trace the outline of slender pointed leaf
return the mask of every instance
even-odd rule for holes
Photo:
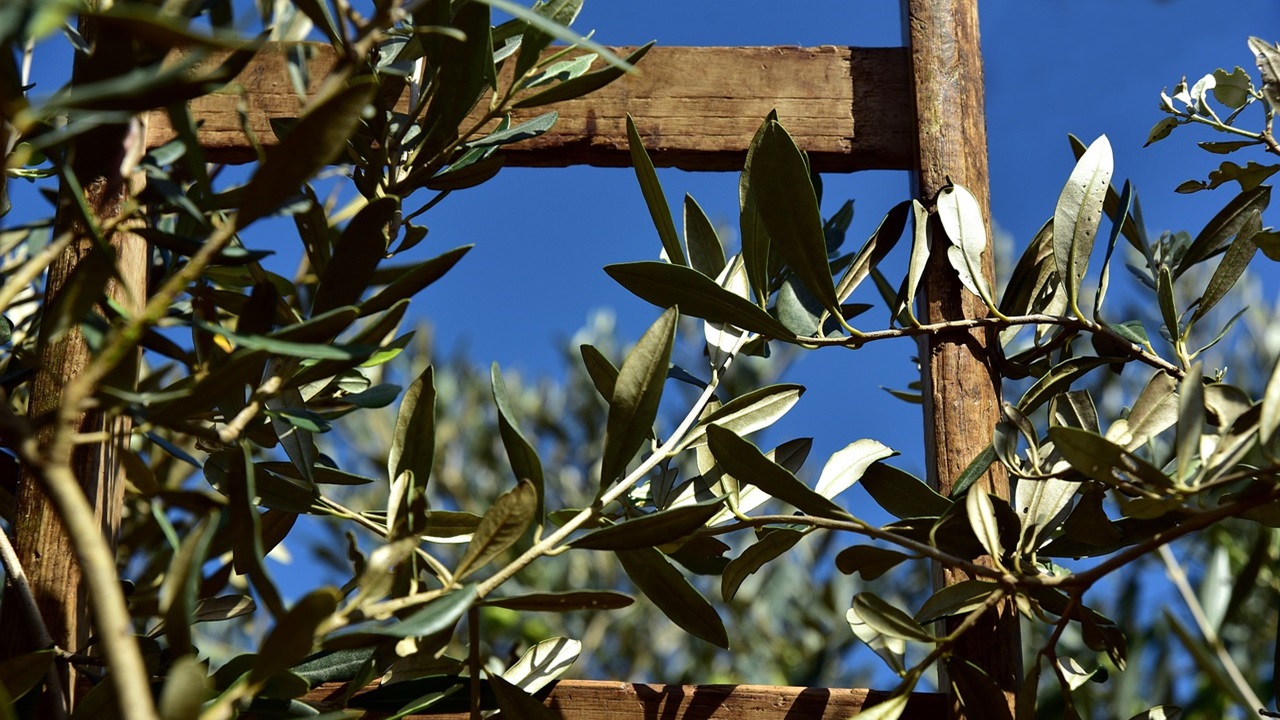
[[[687,632],[716,646],[727,649],[729,645],[727,633],[719,616],[710,604],[655,548],[637,550],[617,551],[617,555],[625,572],[635,585],[672,621]]]
[[[1082,429],[1061,427],[1050,427],[1048,433],[1056,448],[1075,469],[1093,478],[1108,484],[1131,483],[1145,484],[1155,489],[1163,490],[1171,486],[1171,480],[1147,461],[1110,442],[1098,435]]]
[[[770,284],[772,277],[771,267],[772,241],[760,213],[751,182],[752,171],[757,151],[764,138],[769,120],[777,120],[776,111],[771,111],[757,131],[748,148],[746,160],[739,181],[740,224],[741,252],[750,286],[755,293],[759,307],[765,307],[771,292]]]
[[[822,496],[833,500],[840,494],[857,482],[872,464],[898,454],[897,452],[877,441],[869,439],[861,439],[850,444],[833,454],[821,472],[815,491]]]
[[[1210,220],[1196,237],[1181,258],[1173,275],[1175,280],[1194,265],[1210,257],[1232,238],[1240,233],[1244,225],[1254,213],[1260,213],[1268,207],[1271,195],[1271,186],[1260,186],[1235,196]]]
[[[520,659],[502,674],[502,678],[527,693],[536,693],[560,676],[570,667],[580,654],[582,646],[581,642],[563,637],[554,637],[539,642],[524,652]]]
[[[789,471],[769,459],[754,445],[726,429],[714,425],[706,429],[709,447],[717,462],[725,471],[739,480],[756,486],[773,497],[788,503],[808,514],[838,520],[849,520],[853,518],[843,508],[808,488]]]
[[[336,308],[356,303],[367,288],[374,271],[387,252],[391,224],[399,214],[399,200],[392,197],[382,197],[369,202],[345,227],[335,246],[332,258],[317,287],[311,314],[317,315]]]
[[[857,609],[859,617],[878,632],[891,637],[928,643],[933,643],[936,639],[909,615],[873,593],[863,592],[853,596],[853,607]]]
[[[1110,144],[1105,135],[1099,137],[1081,157],[1063,189],[1056,206],[1053,224],[1054,254],[1059,277],[1062,281],[1071,307],[1078,311],[1080,284],[1085,274],[1099,225],[1113,170],[1113,158]]]
[[[1260,213],[1254,211],[1242,224],[1235,240],[1230,243],[1224,256],[1215,270],[1189,322],[1194,323],[1211,310],[1237,282],[1247,268],[1258,249],[1253,237],[1262,230]]]
[[[409,487],[405,487],[399,494],[400,505],[387,507],[389,529],[394,530],[397,525],[396,518],[409,518],[407,500],[411,495],[411,488],[425,489],[429,480],[434,461],[435,447],[435,426],[436,398],[433,367],[427,366],[422,373],[406,390],[398,411],[388,458],[388,478],[391,483],[401,482],[401,477],[407,473]],[[407,527],[405,531],[420,532],[423,528]]]
[[[762,138],[752,157],[750,186],[758,210],[775,248],[782,259],[829,312],[839,316],[839,304],[828,263],[822,219],[806,160],[788,132],[776,120],[766,120]]]
[[[703,526],[723,508],[723,498],[717,498],[713,501],[651,513],[592,531],[570,542],[570,547],[598,550],[628,550],[658,546],[683,538]]]
[[[1177,461],[1176,478],[1181,484],[1188,481],[1192,472],[1200,463],[1200,448],[1205,416],[1205,394],[1202,379],[1202,364],[1196,363],[1188,372],[1179,385],[1179,406],[1175,445]]]
[[[785,553],[803,538],[804,532],[788,528],[775,528],[768,531],[754,544],[746,548],[740,556],[730,561],[723,571],[721,581],[721,597],[726,601],[732,600],[743,582],[767,563]]]
[[[667,308],[679,305],[682,313],[714,322],[722,322],[772,338],[785,339],[794,337],[794,333],[758,306],[722,287],[713,280],[691,269],[660,262],[632,262],[606,266],[605,271],[616,281],[638,297],[660,307]]]
[[[706,428],[713,424],[732,431],[740,436],[749,434],[770,426],[788,412],[798,401],[805,391],[805,387],[795,384],[779,384],[756,389],[734,399],[702,418],[681,443],[680,450],[706,445]]]
[[[691,196],[686,194],[684,201],[684,228],[690,267],[712,278],[718,277],[726,265],[726,260],[724,250],[715,228],[703,210]]]
[[[535,449],[529,441],[524,437],[515,421],[515,415],[507,395],[505,384],[502,379],[498,365],[495,361],[491,367],[491,381],[492,393],[498,412],[499,433],[514,474],[517,478],[529,480],[537,491],[536,519],[540,523],[545,514],[545,491],[543,469]]]
[[[482,567],[516,543],[534,520],[538,493],[530,481],[522,479],[514,489],[500,496],[484,515],[454,573],[455,580],[460,580]]]
[[[882,463],[876,463],[867,468],[860,482],[881,508],[898,518],[941,517],[951,508],[952,502],[909,473]]]
[[[668,309],[645,333],[629,353],[620,370],[611,399],[607,421],[600,480],[604,486],[610,485],[625,472],[626,467],[652,430],[668,369],[678,316],[676,310]]]
[[[668,260],[676,265],[688,265],[685,257],[671,217],[671,213],[654,168],[633,120],[628,113],[627,120],[627,130],[632,162],[638,180],[644,197]]]
[[[981,206],[975,196],[967,189],[958,185],[949,185],[940,192],[937,199],[937,211],[939,220],[951,243],[947,252],[948,260],[957,273],[962,284],[972,293],[990,306],[994,306],[994,298],[984,268],[983,256],[989,243]]]
[[[586,590],[549,593],[537,593],[501,598],[485,598],[483,605],[513,610],[521,612],[565,612],[583,610],[609,610],[625,608],[633,604],[635,600],[631,596],[616,592],[603,590],[595,591]]]

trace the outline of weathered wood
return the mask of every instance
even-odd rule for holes
[[[44,486],[40,467],[24,462],[15,495],[14,528],[15,548],[50,636],[59,648],[72,652],[84,652],[90,633],[87,618],[87,595],[75,549]],[[68,161],[83,190],[84,200],[100,224],[119,217],[137,179],[121,174],[141,156],[141,129],[135,124],[105,124],[86,133],[75,141]],[[119,448],[127,444],[132,426],[130,417],[92,410],[82,413],[75,428],[78,433],[108,433],[108,441],[79,444],[71,452],[70,465],[94,509],[104,535],[113,542],[120,523],[124,486],[120,473]],[[49,421],[61,404],[63,391],[69,379],[81,373],[91,360],[89,346],[77,325],[52,342],[42,337],[28,405],[28,417],[42,425],[37,440],[46,449],[55,427]],[[76,286],[90,273],[76,274],[93,251],[94,243],[72,196],[64,184],[55,222],[55,235],[70,231],[74,238],[70,246],[48,269],[43,308],[53,308],[62,296],[83,289]],[[149,250],[144,240],[122,225],[105,236],[116,254],[118,280],[107,281],[105,295],[129,313],[142,309]],[[94,24],[86,18],[81,20],[81,33],[95,45],[92,56],[77,55],[72,82],[88,83],[115,76],[133,67],[130,40],[96,33]],[[0,619],[0,660],[34,649],[29,619],[10,588],[6,588]],[[137,366],[136,362],[121,367],[123,382],[128,383]],[[74,687],[74,676],[64,674],[62,688]],[[46,704],[41,713],[52,712]]]
[[[564,720],[712,720],[835,720],[857,715],[861,710],[889,698],[889,693],[868,690],[739,685],[701,685],[697,686],[659,685],[606,681],[565,680],[557,683],[544,702],[559,713]],[[906,720],[934,720],[942,715],[946,696],[927,693],[914,693],[901,719]],[[314,689],[302,699],[323,709],[329,699],[340,700],[346,686],[341,683],[327,683]],[[470,715],[462,710],[405,716],[425,720],[466,720]],[[360,696],[371,689],[356,693],[351,708],[360,708]],[[371,720],[391,714],[371,712],[364,717]]]
[[[976,0],[907,0],[905,29],[911,50],[917,123],[918,195],[928,202],[951,180],[971,191],[981,204],[986,227],[990,228],[989,186],[983,76]],[[988,362],[988,347],[996,341],[995,330],[923,336],[921,351],[927,471],[932,485],[947,496],[966,467],[991,441],[993,428],[1000,418],[999,377]],[[958,645],[957,655],[980,667],[997,683],[1012,707],[1022,673],[1018,616],[1011,602],[1006,602],[987,615]],[[945,236],[939,227],[924,279],[923,310],[927,323],[987,316],[986,304],[964,289],[947,259]],[[1009,481],[1002,465],[995,463],[980,481],[992,495],[1009,498]],[[937,567],[939,585],[950,585],[970,578],[962,571]],[[990,284],[993,277],[992,252],[983,255],[983,272]]]
[[[555,109],[561,117],[551,133],[505,148],[508,166],[630,166],[625,121],[630,112],[656,165],[693,170],[741,170],[745,149],[765,115],[775,108],[816,169],[823,172],[844,172],[862,169],[908,169],[912,167],[913,122],[907,56],[904,48],[854,48],[826,46],[815,48],[783,47],[656,47],[640,62],[640,74],[625,76],[587,97],[543,107],[517,111],[513,123]],[[298,115],[300,102],[289,81],[285,56],[279,46],[267,46],[237,78],[237,85],[193,101],[191,111],[203,123],[198,135],[210,161],[247,162],[256,157],[241,125],[238,104],[246,106],[249,129],[266,148],[276,142],[268,119]],[[310,73],[313,91],[337,60],[329,45],[311,45]],[[175,137],[167,115],[153,113],[147,142],[151,148]],[[399,109],[407,109],[407,98],[401,98]],[[624,55],[632,48],[617,48]]]

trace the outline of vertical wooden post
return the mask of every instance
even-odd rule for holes
[[[39,468],[23,465],[15,502],[14,535],[16,550],[49,633],[59,647],[76,653],[82,650],[89,635],[85,591],[76,553],[59,517],[43,486]],[[82,186],[85,201],[99,223],[120,216],[132,190],[127,159],[140,154],[146,131],[136,123],[101,125],[75,141],[69,159],[71,170]],[[124,487],[119,475],[118,449],[127,442],[131,428],[128,417],[109,418],[92,409],[82,414],[76,426],[79,433],[109,433],[109,441],[81,443],[72,450],[71,465],[98,517],[105,536],[113,542],[119,526]],[[62,388],[89,364],[90,350],[77,325],[53,342],[40,341],[36,374],[31,385],[28,414],[33,421],[45,423],[38,439],[45,448],[55,425],[50,421],[62,401]],[[94,242],[67,188],[63,187],[54,233],[71,232],[74,239],[66,251],[49,267],[43,307],[49,308],[76,285],[78,269],[93,252]],[[108,234],[120,279],[108,281],[105,294],[128,311],[141,311],[146,286],[147,246],[144,240],[124,227]],[[89,56],[77,55],[72,83],[87,83],[119,75],[131,67],[136,53],[129,38],[109,33],[97,34],[91,21],[82,18],[79,30],[94,49]],[[26,615],[8,587],[0,621],[0,660],[34,649]],[[74,673],[63,674],[63,687],[69,694],[74,685]],[[136,361],[120,370],[136,373]]]
[[[964,186],[977,197],[990,229],[989,188],[983,75],[976,0],[905,0],[904,30],[910,48],[917,120],[917,194],[927,205],[950,180]],[[1000,415],[999,379],[989,364],[987,347],[996,341],[995,331],[975,331],[971,333],[925,336],[921,350],[927,468],[931,484],[946,496],[964,469],[989,442]],[[1012,707],[1022,673],[1020,634],[1016,610],[1006,601],[959,643],[958,655],[984,670],[1000,687]],[[989,312],[981,300],[964,289],[946,258],[945,237],[938,231],[923,283],[924,322],[937,322],[986,316]],[[1008,476],[997,462],[980,481],[993,496],[1009,498]],[[935,584],[948,586],[969,578],[961,571],[936,568]],[[993,276],[992,252],[984,253],[983,272],[990,282]],[[953,700],[952,716],[960,712]]]

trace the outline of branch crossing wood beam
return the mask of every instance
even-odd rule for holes
[[[819,172],[913,168],[914,121],[907,50],[903,48],[856,48],[825,46],[814,48],[786,47],[654,47],[639,64],[639,74],[627,75],[584,98],[515,112],[513,124],[555,109],[560,117],[550,133],[504,148],[507,166],[546,167],[585,165],[620,167],[631,165],[624,119],[631,113],[655,165],[690,170],[740,171],[747,146],[766,114],[774,108]],[[237,163],[256,159],[236,108],[242,103],[247,109],[249,129],[265,149],[276,143],[269,119],[296,116],[301,103],[290,82],[285,53],[280,45],[267,45],[227,89],[194,100],[190,112],[202,122],[199,137],[209,161]],[[309,44],[311,91],[315,90],[337,61],[329,45]],[[149,120],[148,145],[154,148],[176,136],[166,113],[156,111]],[[213,53],[203,64],[217,65],[224,57]],[[400,98],[398,110],[408,111],[407,96]],[[615,48],[623,56],[634,48]]]

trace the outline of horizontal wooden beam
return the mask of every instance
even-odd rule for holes
[[[774,108],[817,171],[842,172],[864,169],[912,169],[915,125],[907,49],[901,48],[856,48],[826,46],[814,48],[786,47],[656,47],[639,63],[640,73],[626,76],[584,98],[515,113],[514,123],[554,109],[561,118],[551,132],[505,149],[509,166],[630,165],[624,118],[631,113],[656,165],[693,170],[739,170],[745,158],[745,149],[765,115]],[[242,127],[239,106],[246,108],[248,127],[265,148],[276,142],[269,118],[297,116],[301,104],[289,80],[285,55],[280,46],[268,46],[250,63],[231,87],[193,101],[192,111],[201,123],[200,140],[210,161],[234,163],[254,160],[254,153]],[[314,90],[337,60],[329,45],[312,45],[310,73]],[[159,111],[150,117],[148,143],[152,148],[175,137],[167,116]],[[407,99],[401,98],[400,109],[407,109]]]
[[[565,680],[557,683],[544,702],[565,720],[652,720],[657,717],[666,720],[833,720],[847,718],[889,697],[888,693],[867,690],[738,685],[701,685],[697,686],[659,685],[606,681]],[[944,716],[946,696],[930,693],[914,693],[901,720],[935,720]],[[302,699],[323,708],[328,698],[342,698],[345,687],[343,683],[327,683],[314,689]],[[422,720],[468,720],[468,712],[453,712],[405,716]],[[350,707],[360,708],[360,697],[367,689],[355,694]],[[382,716],[372,711],[364,717],[372,719]]]

